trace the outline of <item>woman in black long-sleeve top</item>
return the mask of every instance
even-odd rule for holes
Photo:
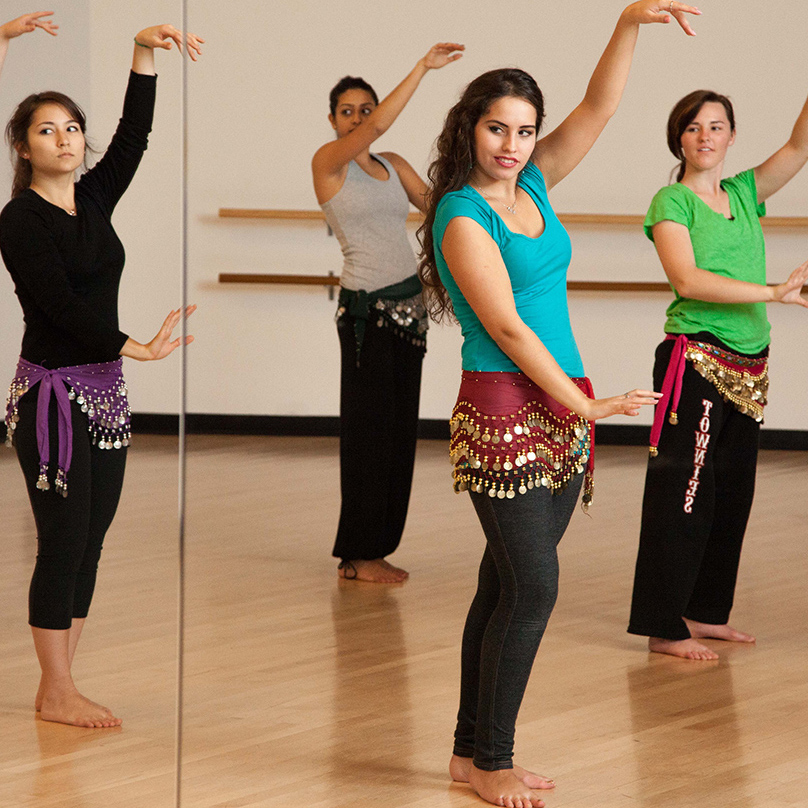
[[[129,411],[121,368],[123,355],[143,361],[164,358],[181,343],[170,336],[182,313],[172,310],[154,339],[143,345],[119,330],[117,300],[125,254],[110,220],[115,207],[132,180],[146,147],[152,122],[156,84],[153,49],[182,45],[182,34],[170,25],[147,28],[135,36],[133,63],[120,123],[104,157],[76,182],[75,175],[85,159],[85,119],[79,107],[68,97],[54,91],[30,96],[21,103],[7,125],[7,138],[17,153],[11,202],[0,213],[0,250],[23,309],[25,327],[19,364],[11,388],[6,416],[7,433],[17,447],[37,527],[38,553],[29,596],[29,618],[42,674],[35,705],[42,719],[87,727],[110,727],[122,723],[111,711],[82,696],[71,678],[72,659],[90,606],[103,539],[116,511],[122,485],[129,434]],[[201,40],[188,34],[188,51],[194,59]]]

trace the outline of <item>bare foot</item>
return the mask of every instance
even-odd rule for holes
[[[530,789],[536,789],[545,790],[555,788],[555,781],[527,770],[520,766],[515,765],[510,771]],[[453,755],[450,761],[449,768],[450,775],[454,781],[468,783],[469,781],[469,774],[472,767],[472,759]]]
[[[652,652],[662,653],[693,660],[716,660],[720,657],[715,652],[700,643],[692,637],[684,640],[669,640],[661,638],[649,637],[649,650]]]
[[[40,708],[40,718],[44,721],[48,721],[89,728],[104,728],[120,726],[123,720],[115,717],[109,709],[95,703],[81,695],[76,688],[60,690],[43,690]]]
[[[469,772],[469,783],[479,796],[491,804],[508,808],[544,808],[545,803],[535,791],[522,782],[511,769],[494,771],[483,771],[472,765]]]
[[[383,558],[378,560],[381,564],[391,572],[396,575],[400,576],[401,580],[406,580],[409,576],[409,572],[401,568],[395,566],[389,563],[386,559]]]
[[[357,559],[357,560],[341,562],[338,568],[339,577],[350,580],[357,580],[381,583],[399,583],[404,581],[407,575],[403,570],[397,571],[382,559],[367,560]]]
[[[736,630],[727,624],[719,625],[702,623],[684,618],[693,638],[707,638],[716,639],[733,642],[750,643],[756,642],[755,636]]]

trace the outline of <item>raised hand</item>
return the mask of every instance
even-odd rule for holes
[[[685,33],[690,36],[696,35],[686,15],[701,15],[702,13],[697,7],[674,1],[667,0],[641,0],[627,7],[623,13],[623,17],[629,21],[637,24],[660,23],[667,24],[674,18]]]
[[[195,62],[201,53],[200,45],[204,44],[205,40],[189,32],[185,35],[175,27],[169,24],[150,27],[139,32],[135,38],[136,43],[145,48],[171,50],[175,42],[181,53],[184,44],[190,58]]]
[[[55,12],[49,11],[41,11],[26,14],[6,23],[0,27],[0,39],[4,39],[8,40],[33,31],[38,27],[55,37],[59,26],[50,20],[41,18],[51,16]]]
[[[456,61],[462,57],[465,46],[458,43],[444,43],[436,43],[421,60],[424,66],[428,69],[439,69],[452,62]]]
[[[151,341],[145,344],[139,343],[131,338],[127,340],[120,352],[124,356],[143,361],[150,361],[163,359],[171,353],[183,343],[181,337],[172,340],[172,332],[179,323],[183,315],[182,309],[171,311],[164,321],[159,331]],[[185,318],[189,317],[197,309],[196,305],[188,305],[185,310]],[[185,339],[185,345],[190,344],[195,338],[189,334]]]
[[[775,302],[796,304],[808,308],[808,300],[801,293],[803,288],[808,282],[808,260],[791,273],[787,281],[774,287],[773,292]]]
[[[616,415],[624,415],[635,416],[639,414],[641,407],[647,405],[651,406],[656,405],[662,394],[640,389],[636,389],[621,395],[608,398],[592,400],[588,413],[581,413],[588,420],[595,420]]]

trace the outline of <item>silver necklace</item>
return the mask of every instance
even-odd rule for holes
[[[515,192],[514,202],[513,205],[508,205],[503,201],[489,196],[484,193],[482,189],[477,186],[473,184],[472,185],[485,199],[490,200],[497,202],[507,209],[511,214],[516,214],[516,208],[518,199]]]

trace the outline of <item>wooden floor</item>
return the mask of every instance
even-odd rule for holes
[[[466,787],[450,784],[445,773],[457,700],[459,636],[483,545],[467,498],[451,493],[445,444],[421,442],[411,512],[402,548],[393,559],[411,571],[411,580],[400,587],[338,582],[330,552],[338,505],[336,443],[333,439],[195,437],[190,440],[182,808],[337,808],[378,804],[395,808],[463,808],[482,804]],[[547,796],[548,808],[773,808],[808,805],[808,604],[805,500],[808,454],[783,452],[763,453],[733,622],[759,636],[757,646],[726,648],[719,663],[697,663],[645,653],[643,640],[625,633],[645,457],[644,448],[600,447],[592,518],[577,513],[562,544],[561,594],[527,692],[517,732],[517,760],[557,779],[558,788]],[[97,597],[76,663],[76,677],[87,694],[110,705],[126,720],[119,730],[83,730],[36,721],[32,707],[37,671],[26,621],[26,593],[34,549],[33,527],[13,452],[0,452],[4,528],[0,552],[0,807],[5,808],[168,808],[174,805],[174,770],[177,585],[176,440],[139,436],[132,451],[124,497],[107,543]]]

